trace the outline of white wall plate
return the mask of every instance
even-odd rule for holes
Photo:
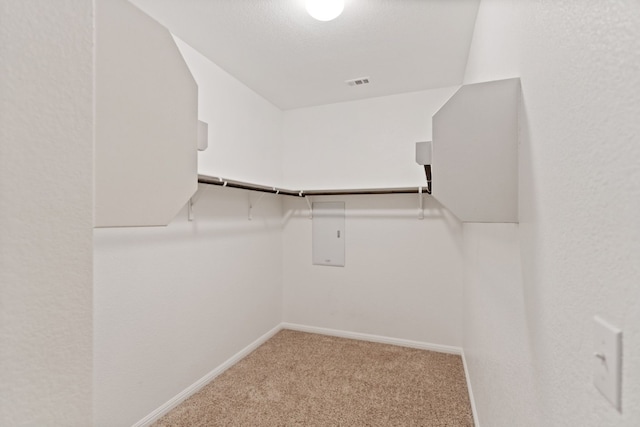
[[[595,316],[593,367],[593,380],[595,385],[602,394],[621,412],[621,378],[622,362],[621,358],[622,350],[622,331],[599,317]]]

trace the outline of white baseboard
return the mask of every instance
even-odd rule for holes
[[[133,427],[147,427],[159,419],[207,384],[253,351],[281,330],[286,329],[352,339],[400,346],[451,354],[462,355],[474,419],[475,425],[479,427],[467,369],[462,348],[458,347],[388,337],[369,334],[309,326],[283,322],[266,333],[204,376],[132,426]]]
[[[211,381],[245,357],[281,330],[283,326],[279,325],[263,335],[207,374],[148,415],[133,425],[132,427],[147,427],[159,419],[185,400],[189,397],[194,394]]]
[[[359,340],[387,344],[432,351],[451,354],[462,355],[462,348],[458,347],[401,339],[375,335],[348,331],[309,326],[284,322],[280,325],[282,329],[289,329],[299,331],[339,337]]]
[[[475,427],[480,427],[475,401],[470,380],[470,377],[465,356],[463,349],[461,354],[463,363],[466,381],[473,417]]]

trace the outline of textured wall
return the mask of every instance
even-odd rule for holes
[[[424,169],[415,163],[415,142],[431,140],[431,117],[449,98],[457,88],[452,87],[426,91],[414,92],[362,100],[285,111],[282,164],[285,186],[302,189],[396,187],[426,185]]]
[[[209,146],[207,150],[198,153],[198,170],[200,174],[216,176],[274,186],[282,186],[282,136],[283,114],[281,110],[257,94],[178,38],[176,42],[198,85],[198,113],[199,119],[208,123]]]
[[[256,203],[259,194],[204,185],[200,187],[195,208],[195,222],[187,222],[185,209],[165,228],[150,229],[134,228],[95,231],[95,414],[95,426],[129,425],[141,419],[227,360],[281,321],[282,267],[281,199],[267,194],[255,207],[252,221],[248,220],[249,197]],[[282,112],[180,40],[175,40],[198,84],[199,119],[209,123],[209,148],[198,155],[199,173],[280,186],[281,162]]]
[[[517,419],[524,425],[557,426],[640,426],[640,226],[640,144],[640,72],[640,4],[636,1],[542,1],[484,0],[481,4],[466,75],[466,83],[517,76],[521,76],[523,101],[520,107],[520,230],[479,225],[465,228],[466,251],[469,269],[466,294],[465,347],[482,426],[510,426]],[[593,316],[598,314],[624,330],[622,414],[613,409],[594,387],[591,378]],[[516,276],[517,263],[521,264],[522,282]],[[521,251],[520,260],[508,251]],[[494,269],[504,269],[504,276]],[[528,418],[534,412],[539,418]]]
[[[0,77],[0,241],[0,424],[6,426],[32,425],[43,426],[86,426],[91,424],[92,248],[93,44],[93,6],[91,0],[41,1],[23,1],[1,0],[0,5]]]
[[[333,267],[312,265],[311,222],[304,199],[285,198],[284,251],[283,320],[292,323],[413,340],[442,345],[460,346],[462,326],[462,227],[455,217],[434,199],[424,196],[425,220],[418,220],[417,195],[380,195],[370,196],[316,197],[313,201],[331,201],[344,200],[346,209],[345,233],[346,267]]]
[[[146,416],[281,322],[282,264],[281,202],[277,196],[267,195],[255,207],[252,221],[248,220],[248,192],[201,185],[194,208],[195,220],[188,223],[185,209],[166,228],[95,229],[94,257],[95,269],[95,360],[94,367],[95,389],[95,408],[94,425],[107,427],[131,425]],[[254,203],[259,195],[250,194]]]
[[[507,224],[465,223],[463,227],[465,260],[465,279],[463,308],[464,318],[464,350],[474,393],[474,400],[479,413],[482,426],[512,426],[515,415],[518,420],[518,427],[534,427],[548,425],[540,423],[540,407],[537,399],[532,362],[533,357],[529,326],[527,322],[524,290],[522,284],[518,224]]]

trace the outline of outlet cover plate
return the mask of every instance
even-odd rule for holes
[[[593,380],[595,385],[598,389],[611,403],[617,409],[621,412],[621,395],[622,343],[622,331],[595,315],[593,366]]]

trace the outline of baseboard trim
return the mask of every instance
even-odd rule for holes
[[[281,323],[263,335],[207,374],[190,386],[188,387],[151,413],[133,425],[132,427],[147,427],[159,419],[207,384],[253,351],[272,337],[282,329]]]
[[[470,402],[473,416],[474,424],[475,427],[480,427],[475,401],[470,380],[470,376],[465,356],[464,349],[462,349],[461,357],[462,357],[463,364],[465,375]]]
[[[462,357],[473,414],[475,427],[479,427],[469,376],[463,350],[461,347],[443,345],[369,334],[340,330],[283,322],[266,333],[211,371],[158,408],[133,425],[132,427],[148,427],[218,376],[238,362],[283,329],[288,329],[298,331],[380,343],[387,344],[451,354],[461,355]]]
[[[410,340],[389,337],[348,331],[340,330],[283,322],[280,328],[304,332],[314,333],[319,334],[366,341],[400,346],[451,354],[462,355],[462,348],[453,346],[442,345]]]

